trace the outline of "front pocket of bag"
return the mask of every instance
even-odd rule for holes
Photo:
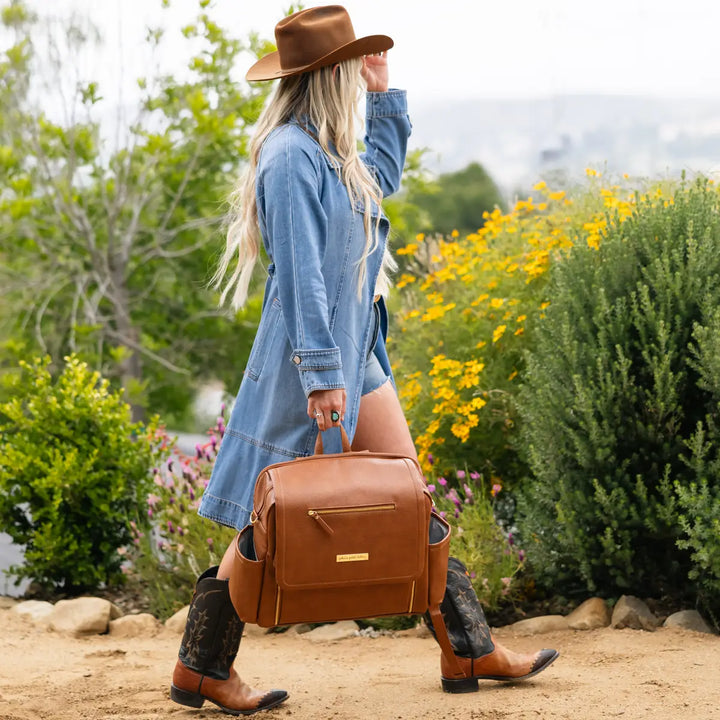
[[[372,512],[383,512],[394,511],[396,507],[394,503],[387,503],[385,504],[376,504],[353,506],[309,509],[307,515],[313,519],[327,532],[334,534],[332,526],[332,517],[338,517],[345,516],[349,514],[356,514]]]
[[[244,622],[257,623],[259,606],[265,568],[265,559],[259,560],[255,559],[253,540],[253,527],[248,525],[237,535],[234,545],[233,566],[230,574],[229,585],[230,596],[234,607],[240,619]]]
[[[267,316],[262,320],[249,357],[245,373],[252,380],[257,381],[260,376],[266,360],[271,350],[273,342],[282,313],[279,298],[274,298],[267,311]]]

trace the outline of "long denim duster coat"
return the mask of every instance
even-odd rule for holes
[[[346,388],[347,404],[344,426],[351,440],[356,428],[366,356],[370,348],[374,290],[390,225],[378,207],[372,210],[381,214],[378,247],[368,256],[366,281],[358,298],[358,264],[364,252],[366,239],[361,208],[352,208],[347,191],[314,136],[294,121],[274,129],[263,144],[258,164],[256,186],[259,226],[270,262],[260,323],[229,423],[210,480],[199,509],[199,514],[240,530],[249,521],[256,478],[264,466],[313,453],[318,427],[307,415],[307,397],[315,390]],[[364,162],[371,168],[385,197],[398,190],[411,128],[404,91],[392,90],[384,93],[367,93],[366,128]],[[386,374],[392,375],[384,344],[388,318],[380,301],[382,337],[374,350]],[[332,429],[324,439],[327,452],[340,452],[339,433]]]

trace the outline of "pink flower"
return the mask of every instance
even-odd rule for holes
[[[467,484],[463,484],[465,485],[463,486],[466,497],[468,501],[472,500],[473,496],[473,493],[471,488]]]
[[[479,480],[481,476],[480,475],[479,473],[475,472],[471,472],[470,474],[470,478],[475,481]]]
[[[508,542],[511,546],[515,544],[514,537],[512,532],[509,532],[508,535]]]
[[[430,493],[434,493],[436,489],[436,486],[433,484],[428,484],[427,487]]]
[[[208,545],[211,547],[213,546],[214,542],[212,538],[208,537],[207,540]]]
[[[461,470],[458,470],[456,473],[457,478],[461,480],[465,478],[467,476],[466,475],[465,471]]]
[[[520,549],[518,553],[518,558],[520,562],[524,562],[525,560],[525,554],[524,550]]]
[[[447,481],[444,477],[440,477],[438,480],[438,484],[439,484],[444,487],[447,485]]]
[[[499,494],[502,489],[502,485],[497,483],[493,485],[491,491],[491,497],[495,497]]]

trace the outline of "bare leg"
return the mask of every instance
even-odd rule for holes
[[[400,403],[392,383],[388,381],[373,391],[361,397],[356,431],[353,441],[352,448],[357,451],[364,450],[394,453],[417,459],[417,453]]]
[[[229,579],[233,562],[234,542],[231,542],[224,554],[219,567],[217,575],[217,580],[224,580]]]

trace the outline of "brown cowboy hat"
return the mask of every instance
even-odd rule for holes
[[[349,59],[385,51],[393,46],[393,39],[384,35],[374,35],[356,39],[350,18],[345,8],[337,5],[312,7],[289,15],[278,23],[275,28],[277,51],[267,54],[253,65],[245,76],[248,81],[270,80],[313,70]]]

